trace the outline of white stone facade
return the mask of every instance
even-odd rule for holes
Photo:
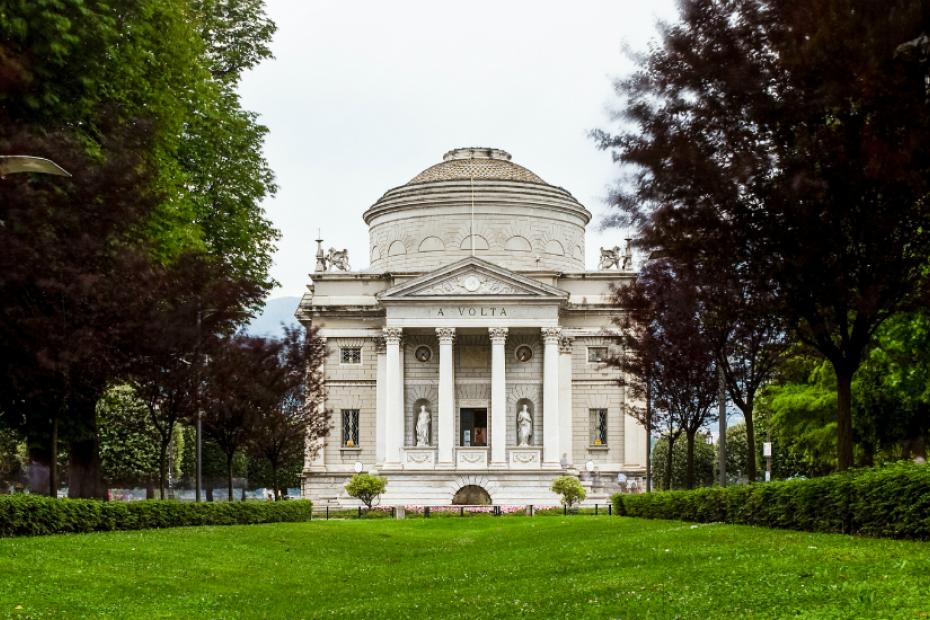
[[[329,350],[324,367],[333,430],[304,468],[303,494],[319,503],[355,505],[342,488],[356,470],[376,471],[390,479],[382,504],[446,505],[464,487],[480,487],[494,504],[555,504],[559,499],[548,489],[553,479],[566,473],[579,476],[589,491],[588,502],[603,501],[618,488],[617,474],[639,479],[645,471],[645,431],[631,419],[617,372],[596,361],[616,347],[611,320],[623,309],[611,305],[610,288],[634,277],[628,270],[583,271],[584,229],[591,216],[566,190],[549,185],[497,149],[457,149],[406,185],[390,190],[363,215],[371,236],[370,268],[357,272],[329,271],[321,254],[297,314],[302,323],[319,327]]]

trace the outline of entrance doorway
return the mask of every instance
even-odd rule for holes
[[[491,505],[491,499],[486,490],[479,486],[475,485],[466,485],[458,490],[453,497],[452,502],[453,505]]]
[[[460,408],[460,430],[459,445],[463,447],[486,447],[488,438],[487,419],[487,408]]]

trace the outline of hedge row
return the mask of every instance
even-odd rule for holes
[[[308,501],[261,502],[257,501],[222,503],[189,503],[154,500],[124,503],[93,500],[56,499],[31,495],[0,496],[0,537],[47,534],[176,527],[181,526],[249,524],[257,523],[306,521],[310,519],[312,504]]]
[[[617,514],[646,518],[672,519],[701,522],[722,522],[811,531],[926,540],[930,539],[930,465],[898,464],[890,467],[858,470],[819,478],[728,487],[631,495],[617,494],[612,497]]]

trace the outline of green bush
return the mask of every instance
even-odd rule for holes
[[[586,492],[578,478],[571,476],[561,476],[555,479],[551,487],[552,491],[560,495],[562,504],[569,507],[584,500],[586,496]]]
[[[898,464],[888,467],[858,470],[818,478],[729,487],[630,495],[618,493],[612,497],[617,514],[646,518],[675,519],[700,522],[722,522],[809,531],[855,534],[895,538],[930,540],[930,465]]]
[[[386,488],[388,481],[386,477],[379,476],[366,473],[357,473],[352,477],[350,482],[344,487],[349,496],[357,498],[365,504],[365,506],[371,509],[373,502],[383,494]]]
[[[310,519],[311,502],[300,500],[280,502],[187,503],[155,500],[128,503],[61,499],[30,495],[0,496],[0,537],[49,534],[209,525],[223,525],[302,521]]]

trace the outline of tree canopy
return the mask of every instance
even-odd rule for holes
[[[827,358],[836,376],[837,465],[843,470],[853,463],[851,382],[881,324],[889,317],[922,301],[930,246],[930,99],[927,95],[928,63],[926,37],[930,16],[922,0],[895,0],[879,3],[856,0],[682,0],[679,22],[663,26],[661,40],[638,60],[639,70],[618,83],[623,124],[617,133],[595,132],[600,144],[631,172],[614,200],[625,220],[636,225],[645,250],[690,267],[708,281],[736,272],[748,274],[756,289],[771,294],[771,306],[798,338]]]

